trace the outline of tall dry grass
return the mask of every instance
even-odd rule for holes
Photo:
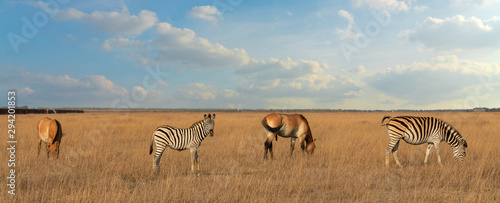
[[[306,157],[297,146],[292,158],[288,156],[290,139],[281,138],[274,144],[275,160],[263,161],[265,133],[260,121],[267,113],[217,113],[214,137],[208,137],[199,149],[201,173],[198,177],[190,175],[190,156],[188,151],[180,152],[168,149],[160,160],[161,171],[158,177],[152,177],[152,156],[148,154],[152,133],[157,126],[166,124],[185,128],[204,117],[202,113],[91,113],[87,114],[65,114],[49,115],[61,122],[65,135],[62,139],[60,159],[48,161],[44,155],[37,156],[37,146],[36,125],[39,119],[47,115],[16,115],[16,132],[18,141],[16,155],[16,197],[7,194],[6,179],[0,188],[1,196],[0,202],[16,200],[20,202],[110,202],[162,202],[169,201],[182,202],[195,201],[244,202],[353,201],[364,202],[435,201],[500,202],[500,144],[499,127],[500,113],[409,113],[404,115],[434,116],[447,121],[460,131],[469,144],[466,161],[461,164],[453,159],[451,147],[442,142],[442,152],[443,168],[437,164],[435,152],[431,154],[428,166],[423,165],[426,145],[413,146],[402,142],[399,148],[399,153],[404,169],[398,169],[391,155],[391,166],[386,168],[384,164],[385,149],[388,143],[388,137],[380,122],[384,115],[397,115],[384,113],[304,113],[310,124],[317,146],[314,156]],[[1,137],[3,148],[0,159],[0,177],[8,177],[6,134]],[[0,121],[0,132],[7,132],[7,118]]]

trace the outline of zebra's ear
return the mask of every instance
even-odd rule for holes
[[[207,118],[207,114],[204,114],[204,119],[206,119]]]
[[[467,147],[467,143],[464,139],[464,143],[463,144],[466,149]]]
[[[216,115],[215,113],[213,114],[212,115],[212,119],[215,119]]]

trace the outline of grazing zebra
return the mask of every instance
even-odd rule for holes
[[[402,167],[397,156],[397,152],[400,139],[402,139],[406,142],[413,145],[418,145],[428,143],[424,164],[427,164],[429,154],[434,145],[436,149],[437,159],[439,164],[442,165],[440,156],[439,145],[442,141],[447,142],[453,149],[453,155],[457,160],[461,161],[465,160],[467,143],[460,133],[449,124],[439,119],[431,117],[423,117],[401,116],[391,118],[390,116],[386,116],[381,120],[382,126],[386,126],[390,141],[386,149],[385,163],[387,167],[389,164],[389,158],[391,151],[398,166]],[[383,123],[386,119],[390,120],[386,123]]]
[[[161,126],[156,129],[153,134],[150,146],[150,150],[149,154],[151,154],[153,150],[153,140],[156,144],[156,151],[153,157],[153,170],[154,168],[157,175],[160,170],[159,165],[160,159],[164,151],[167,146],[175,150],[181,151],[187,149],[189,149],[191,153],[191,163],[192,161],[191,170],[193,174],[195,171],[195,162],[197,166],[197,171],[200,171],[199,167],[198,156],[197,150],[201,144],[201,143],[208,135],[213,136],[215,114],[205,114],[204,119],[194,123],[191,127],[185,129],[181,129],[169,126]]]
[[[300,114],[278,114],[274,113],[266,116],[262,121],[262,125],[264,126],[267,136],[267,138],[264,144],[265,148],[264,159],[267,159],[267,154],[269,150],[271,155],[271,159],[273,159],[272,142],[275,138],[277,142],[278,136],[287,138],[290,137],[291,139],[290,152],[290,157],[293,153],[296,139],[298,139],[303,152],[307,152],[311,156],[315,148],[315,139],[313,139],[311,131],[308,122],[304,116]]]

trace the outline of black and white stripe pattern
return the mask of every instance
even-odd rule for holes
[[[441,165],[441,161],[439,149],[439,145],[443,140],[453,148],[453,154],[455,158],[461,161],[465,160],[467,143],[456,129],[455,129],[449,124],[439,119],[431,117],[423,117],[401,116],[392,118],[387,116],[382,119],[382,125],[386,127],[390,142],[389,143],[386,149],[385,165],[389,165],[389,158],[391,151],[398,166],[402,167],[397,156],[397,152],[400,140],[402,139],[406,142],[413,145],[418,145],[428,143],[424,163],[426,164],[428,160],[428,157],[433,146],[435,145],[438,163]],[[383,123],[386,119],[390,120],[386,123]]]
[[[156,143],[156,151],[153,157],[153,167],[158,174],[159,172],[159,163],[162,155],[164,151],[167,146],[172,149],[181,151],[184,150],[189,149],[191,153],[191,158],[192,164],[191,169],[194,173],[194,168],[195,162],[199,171],[199,167],[197,150],[201,143],[208,135],[213,136],[215,114],[211,115],[204,114],[204,119],[193,124],[191,127],[184,129],[177,128],[169,126],[160,126],[154,131],[150,147],[150,155],[153,150],[153,142]]]

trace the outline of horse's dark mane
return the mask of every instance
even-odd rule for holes
[[[297,114],[305,121],[308,128],[305,139],[307,143],[311,143],[314,142],[312,135],[312,134],[308,121],[302,114]]]

